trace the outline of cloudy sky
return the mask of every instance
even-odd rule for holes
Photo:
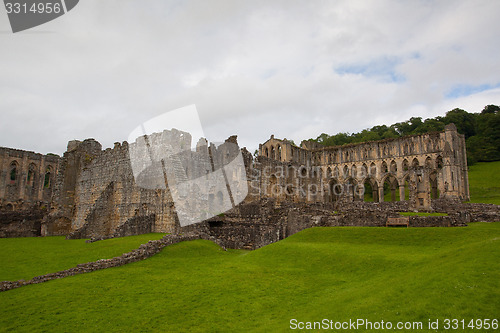
[[[0,146],[63,154],[69,140],[93,137],[109,148],[116,141],[124,141],[136,126],[166,112],[195,103],[206,135],[210,141],[219,141],[237,133],[240,145],[254,150],[271,135],[300,141],[323,133],[354,132],[377,125],[407,120],[412,116],[433,117],[457,107],[477,113],[487,104],[500,104],[500,1],[426,1],[310,1],[282,0],[265,1],[89,0],[82,0],[72,11],[54,21],[16,35],[11,32],[5,9],[0,9]]]

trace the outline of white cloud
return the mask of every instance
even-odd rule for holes
[[[175,1],[87,0],[81,2],[67,15],[27,32],[10,34],[6,15],[0,12],[0,43],[3,51],[0,55],[0,108],[2,115],[0,126],[0,145],[44,152],[64,152],[68,140],[94,137],[106,146],[126,139],[129,132],[139,124],[162,113],[190,104],[196,104],[207,136],[212,140],[221,140],[238,133],[240,143],[254,149],[272,134],[298,141],[323,133],[352,132],[379,124],[405,120],[412,116],[432,117],[457,107],[476,113],[488,104],[500,104],[500,89],[492,89],[467,96],[446,97],[458,85],[498,85],[500,45],[498,39],[500,3],[495,1],[425,1],[419,2],[379,1],[375,2],[359,1],[314,2],[310,1]],[[371,64],[369,69],[339,74],[338,69],[347,66],[358,68]]]

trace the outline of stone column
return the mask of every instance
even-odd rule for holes
[[[399,188],[400,201],[404,201],[405,199],[405,184],[403,179],[403,184],[401,185],[400,183]]]
[[[379,192],[379,202],[383,202],[384,200],[384,188],[383,183],[382,183],[378,190]]]

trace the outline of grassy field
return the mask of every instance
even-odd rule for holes
[[[429,319],[455,318],[468,320],[477,318],[500,319],[500,223],[474,223],[466,228],[315,228],[306,230],[279,242],[255,251],[230,250],[226,252],[207,240],[185,242],[168,247],[152,258],[128,265],[29,286],[0,293],[0,331],[175,331],[207,332],[288,331],[292,317],[301,321],[319,321],[325,318],[337,321],[361,318],[379,322],[383,320],[395,323],[402,321],[422,322],[425,329]],[[6,259],[24,263],[17,270],[10,268],[9,276],[28,276],[40,273],[40,264],[27,252],[10,251],[8,255],[0,253],[2,264]],[[27,246],[46,254],[60,245],[61,251],[50,254],[54,262],[65,262],[67,242],[59,237]],[[127,238],[94,243],[120,252],[131,243]],[[72,257],[90,258],[76,252]],[[24,241],[0,239],[1,249],[5,241]],[[79,244],[80,249],[94,244]]]
[[[449,214],[443,213],[436,213],[416,212],[399,212],[400,215],[405,216],[446,216]]]
[[[0,281],[10,281],[22,279],[28,280],[36,276],[63,270],[76,266],[78,264],[101,259],[111,258],[137,248],[142,244],[149,240],[162,238],[164,234],[148,234],[122,238],[111,239],[87,244],[84,239],[72,240],[65,240],[63,236],[59,237],[2,238],[0,238],[0,259],[1,264],[0,269]]]
[[[478,203],[491,203],[500,205],[500,161],[495,162],[487,162],[475,164],[469,167],[469,177],[471,202]]]

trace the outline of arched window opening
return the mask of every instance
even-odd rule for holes
[[[344,165],[343,174],[344,172],[343,177],[346,178],[349,176],[349,169],[347,165],[345,167]]]
[[[218,193],[217,191],[217,202],[220,208],[221,207],[223,206],[223,194],[220,190]]]
[[[36,167],[34,164],[30,164],[28,171],[26,185],[29,187],[34,187],[35,183],[35,173]]]
[[[374,180],[370,178],[366,178],[364,182],[364,198],[363,198],[365,202],[377,202],[379,201],[378,194],[378,186],[375,180]]]
[[[437,169],[441,169],[443,166],[443,158],[440,156],[439,155],[436,159],[436,165]]]
[[[409,167],[409,163],[405,158],[403,161],[403,171],[408,171]]]
[[[419,162],[417,158],[414,158],[412,162],[412,166],[414,167],[418,167],[419,166]]]
[[[271,146],[270,154],[270,158],[275,159],[275,150],[274,146]]]
[[[268,157],[269,157],[269,150],[266,146],[265,151],[265,156]]]
[[[376,176],[377,170],[375,163],[372,162],[370,166],[370,175],[374,177]]]
[[[357,176],[357,169],[355,165],[354,164],[351,168],[351,176],[354,178],[358,177]]]
[[[384,201],[391,201],[393,202],[399,200],[399,189],[398,182],[396,178],[392,176],[390,176],[385,179],[384,184]]]
[[[368,168],[366,164],[364,162],[361,168],[361,173],[360,177],[363,178],[368,176]]]
[[[428,168],[432,168],[432,159],[429,157],[427,157],[425,161],[425,166]]]
[[[326,170],[326,178],[328,179],[332,177],[332,171],[330,167],[329,166]]]
[[[383,173],[387,173],[388,171],[388,167],[386,162],[384,161],[382,164],[382,171]]]
[[[356,183],[353,178],[349,178],[347,182],[344,185],[344,192],[346,196],[348,201],[355,201],[357,193],[356,192]]]
[[[431,195],[431,199],[438,199],[439,197],[439,193],[437,181],[437,172],[432,172],[429,176],[429,182]]]
[[[15,161],[10,164],[10,169],[9,176],[10,184],[15,184],[16,180],[17,180],[18,166],[17,161],[16,163]]]
[[[280,162],[281,160],[281,154],[282,150],[280,145],[277,145],[277,158]]]
[[[52,169],[49,165],[46,170],[46,171],[44,179],[44,187],[46,188],[50,188],[51,186],[51,177]]]
[[[390,168],[392,173],[396,173],[397,171],[397,165],[395,161],[394,160],[391,162],[391,166]]]

